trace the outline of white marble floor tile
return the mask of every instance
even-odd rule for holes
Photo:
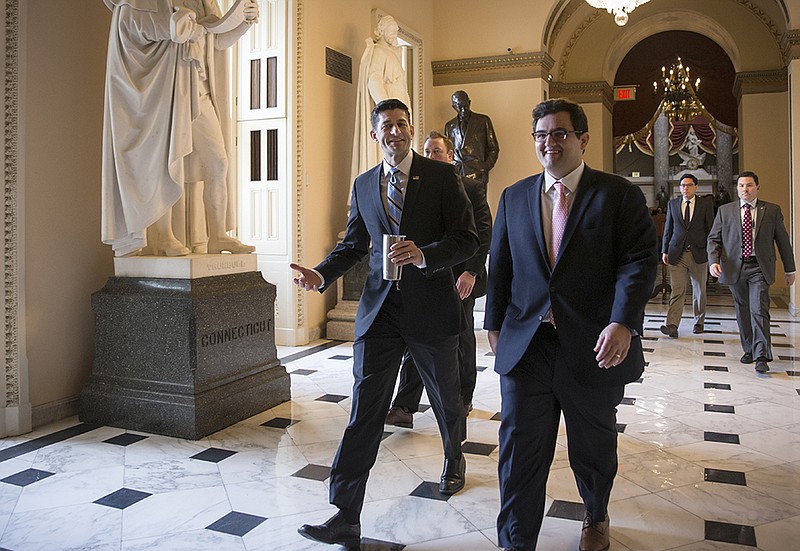
[[[619,475],[629,480],[637,482],[636,484],[653,492],[657,492],[690,484],[702,482],[704,478],[704,469],[697,464],[685,460],[661,449],[628,456],[619,460]]]
[[[241,537],[209,530],[194,530],[175,534],[168,534],[163,536],[137,539],[122,542],[121,551],[160,551],[164,550],[177,551],[194,551],[202,549],[225,551],[248,551]]]
[[[786,551],[795,547],[800,540],[800,516],[789,518],[755,527],[756,541],[760,550],[767,551]]]
[[[748,487],[763,494],[773,497],[800,509],[800,461],[795,463],[780,465],[752,471],[745,473]]]
[[[90,503],[86,504],[18,512],[12,515],[0,540],[0,546],[8,549],[24,551],[51,551],[55,549],[86,550],[104,551],[111,549],[119,549],[122,511]]]
[[[610,535],[632,550],[641,551],[663,551],[687,544],[704,540],[704,524],[703,519],[656,495],[650,494],[629,499],[614,501],[609,506],[609,516],[611,520]]]
[[[125,468],[124,485],[129,488],[150,493],[164,493],[177,491],[220,486],[223,482],[216,463],[195,459],[174,458],[144,463],[138,463]]]
[[[124,470],[122,466],[95,469],[88,471],[75,471],[57,474],[43,479],[24,487],[17,502],[14,512],[30,511],[90,503],[119,489],[123,486]]]
[[[412,544],[405,547],[404,551],[451,551],[455,550],[472,551],[497,551],[495,544],[481,532],[471,532],[466,534],[441,538],[443,539],[430,540],[416,544]]]
[[[791,462],[800,460],[800,434],[795,433],[778,428],[763,430],[754,432],[748,431],[740,435],[740,440],[742,445],[752,449],[757,450],[777,458],[783,461]]]

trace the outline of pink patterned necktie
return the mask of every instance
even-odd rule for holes
[[[552,216],[552,231],[550,253],[550,262],[552,268],[557,258],[561,243],[569,211],[566,195],[566,189],[561,181],[557,181],[553,184],[556,190],[556,196],[554,200]]]
[[[742,239],[742,254],[745,259],[752,256],[752,246],[753,222],[751,212],[751,206],[748,202],[744,204],[745,211],[743,216]]]

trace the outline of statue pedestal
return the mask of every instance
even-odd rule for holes
[[[369,272],[369,255],[337,281],[337,304],[327,315],[329,320],[326,326],[326,335],[328,339],[350,341],[354,341],[354,329],[356,314],[366,278]]]
[[[92,295],[92,306],[95,313],[95,359],[91,376],[81,394],[80,419],[85,422],[195,440],[291,399],[290,378],[278,359],[274,339],[274,306],[276,288],[255,271],[256,255],[192,255],[175,259],[136,257],[118,259],[117,270],[127,276],[109,278],[104,288]],[[209,270],[229,273],[204,277],[191,274]],[[187,277],[156,275],[176,269]]]

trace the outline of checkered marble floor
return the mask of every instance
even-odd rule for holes
[[[292,400],[203,439],[192,441],[83,424],[74,417],[22,436],[0,440],[0,548],[12,550],[198,550],[295,551],[336,549],[302,539],[295,531],[300,524],[322,522],[335,511],[327,502],[328,469],[349,414],[351,384],[352,344],[322,340],[302,348],[279,348],[279,355],[292,377]],[[690,318],[683,318],[680,339],[670,339],[659,332],[666,308],[658,298],[649,305],[644,334],[647,371],[641,380],[628,386],[618,414],[620,468],[609,509],[613,551],[718,551],[798,549],[800,532],[800,322],[791,318],[782,303],[772,305],[775,360],[768,375],[760,375],[738,361],[741,353],[730,297],[712,296],[703,335],[692,335]],[[466,489],[448,499],[435,489],[442,465],[441,444],[431,410],[416,415],[414,430],[387,427],[376,466],[372,470],[362,520],[362,550],[495,551],[495,517],[498,509],[497,444],[500,405],[499,384],[484,332],[478,332],[478,384],[468,426]],[[541,551],[577,550],[582,509],[567,457],[563,426],[548,485],[547,513],[538,545]]]

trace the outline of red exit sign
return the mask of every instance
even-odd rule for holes
[[[631,101],[636,99],[636,85],[629,85],[627,86],[616,86],[613,88],[615,101]]]

